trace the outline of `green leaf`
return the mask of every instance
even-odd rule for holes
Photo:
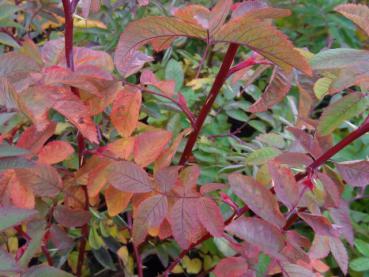
[[[5,158],[0,158],[0,172],[1,172],[8,169],[21,168],[29,168],[34,166],[34,163],[22,157],[3,157]]]
[[[24,209],[13,207],[1,207],[0,210],[0,231],[2,231],[10,227],[21,224],[23,222],[30,219],[36,215],[37,211],[36,210]]]
[[[165,79],[168,80],[175,80],[176,84],[175,90],[178,91],[180,90],[183,84],[184,78],[184,72],[181,63],[175,60],[171,59],[168,63],[165,69]]]
[[[89,244],[93,249],[97,249],[101,248],[104,244],[104,242],[102,238],[98,232],[96,227],[95,226],[91,226],[89,234],[89,236],[88,240]]]
[[[9,35],[5,33],[1,33],[0,31],[0,44],[2,44],[13,47],[14,48],[19,48],[20,46],[17,42],[16,40],[15,40]]]
[[[113,260],[109,252],[109,251],[102,247],[98,249],[92,249],[93,254],[96,259],[104,268],[112,270],[116,270]]]
[[[360,253],[365,256],[369,257],[369,243],[366,242],[362,240],[358,239],[356,239],[355,242],[355,246]]]
[[[369,271],[369,257],[360,257],[351,261],[350,266],[351,269],[358,272],[364,272]]]
[[[235,109],[231,110],[231,109],[228,110],[229,109],[225,110],[226,114],[230,117],[238,120],[242,122],[247,122],[249,119],[245,111],[239,109]]]
[[[344,121],[348,120],[356,116],[365,111],[368,106],[369,102],[369,98],[364,95],[360,93],[354,93],[347,95],[342,98],[328,107],[323,113],[319,122],[317,129],[319,135],[324,136],[328,135],[341,125]]]
[[[51,277],[49,276],[56,277],[71,277],[75,276],[71,274],[54,267],[49,266],[45,265],[38,265],[30,268],[23,274],[21,275],[24,277]]]
[[[0,248],[0,273],[3,272],[20,272],[21,270],[18,266],[15,260],[12,256],[12,255]]]
[[[246,160],[245,160],[247,165],[259,165],[263,164],[277,156],[281,153],[281,151],[275,148],[271,147],[263,147],[265,148],[258,149],[253,152],[247,156]]]
[[[21,156],[22,155],[29,154],[29,151],[25,149],[19,148],[15,146],[3,143],[4,144],[0,144],[0,158],[7,157]]]
[[[313,56],[310,62],[313,69],[318,73],[324,76],[332,79],[332,83],[329,88],[330,93],[340,92],[344,89],[354,85],[359,85],[367,80],[369,69],[369,51],[363,50],[344,48],[337,48],[339,49],[334,49],[323,51]]]

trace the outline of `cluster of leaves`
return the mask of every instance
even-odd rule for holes
[[[341,270],[344,274],[369,271],[368,215],[362,209],[349,210],[365,197],[369,177],[365,151],[357,151],[355,143],[365,143],[363,135],[369,131],[369,120],[364,117],[368,106],[369,51],[347,48],[329,49],[315,54],[306,49],[295,48],[285,35],[271,24],[275,20],[290,15],[290,10],[270,7],[263,1],[245,1],[219,0],[211,9],[195,4],[168,8],[157,1],[102,1],[63,1],[62,5],[56,1],[2,1],[7,10],[0,18],[5,27],[0,30],[0,42],[6,45],[0,58],[0,233],[0,273],[9,276],[89,276],[107,271],[123,271],[125,275],[155,275],[149,265],[150,259],[158,258],[163,267],[160,273],[167,277],[170,273],[211,274],[218,276],[259,276],[279,274],[286,276],[321,276]],[[369,7],[357,4],[346,4],[335,7],[335,18],[345,17],[358,26],[363,34],[368,37]],[[74,43],[85,44],[92,37],[93,45],[75,48]],[[348,248],[354,256],[349,267]],[[341,150],[349,144],[350,155]],[[199,48],[205,52],[203,56],[195,54]],[[108,51],[114,48],[114,60]],[[58,37],[64,27],[64,38]],[[93,44],[103,45],[98,50]],[[354,240],[354,229],[359,237]],[[326,258],[331,254],[335,261]]]

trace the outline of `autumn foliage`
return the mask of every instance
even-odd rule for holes
[[[18,38],[13,26],[3,27],[12,43],[0,57],[0,233],[0,276],[94,276],[94,270],[122,272],[124,276],[152,276],[148,262],[151,256],[158,256],[164,268],[158,273],[165,276],[186,271],[197,276],[237,277],[281,274],[285,276],[324,276],[330,272],[348,273],[349,258],[347,249],[354,246],[354,232],[350,217],[350,204],[342,195],[347,186],[357,192],[357,200],[361,199],[369,182],[369,162],[364,160],[335,161],[334,156],[369,131],[369,121],[365,116],[369,102],[369,51],[347,48],[327,49],[315,54],[304,48],[297,48],[272,22],[291,14],[290,10],[268,6],[262,1],[244,1],[236,4],[229,0],[218,0],[212,8],[194,4],[173,8],[170,15],[149,15],[130,21],[121,34],[113,53],[86,46],[77,46],[74,41],[74,28],[78,28],[73,13],[86,18],[102,9],[97,1],[64,0],[58,5],[50,4],[62,22],[63,37],[49,39],[41,43],[26,36]],[[231,91],[243,90],[265,75],[270,76],[263,92],[246,107],[236,103],[230,110],[242,107],[236,118],[247,115],[250,119],[260,117],[280,126],[280,134],[266,130],[246,141],[230,131],[225,136],[234,139],[228,164],[207,179],[202,178],[207,168],[221,160],[216,159],[208,164],[198,151],[206,149],[200,141],[211,141],[217,147],[217,135],[202,136],[211,114],[217,116],[216,100]],[[204,97],[196,102],[178,80],[163,78],[162,72],[154,70],[158,61],[156,55],[171,48],[179,38],[187,38],[186,43],[199,43],[205,53],[194,73],[186,75],[188,87],[201,87]],[[369,7],[357,4],[345,4],[336,7],[335,11],[353,21],[361,30],[363,36],[369,36],[368,23]],[[289,119],[267,113],[285,101],[293,89],[295,103]],[[219,53],[220,61],[212,65],[215,74],[206,86],[200,83],[208,81],[203,70],[210,51]],[[338,141],[335,134],[342,125],[357,117],[360,123]],[[337,97],[316,116],[316,106],[327,97]],[[16,1],[17,21],[21,20],[22,1]],[[138,1],[135,8],[146,9],[150,1]],[[328,263],[326,258],[331,254],[335,261]],[[100,265],[99,269],[91,265],[97,260]]]

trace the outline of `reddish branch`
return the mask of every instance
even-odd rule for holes
[[[235,56],[238,49],[239,45],[235,44],[230,44],[230,45],[225,56],[221,67],[217,75],[212,87],[204,104],[196,121],[195,127],[190,135],[180,160],[180,165],[185,164],[192,154],[192,150],[195,144],[198,137],[200,131],[204,123],[206,118],[209,113],[216,98],[220,90],[227,78],[229,70],[233,62]]]
[[[70,0],[63,0],[63,5],[65,20],[65,54],[67,67],[73,71],[74,71],[73,41],[73,14],[78,4],[79,0],[73,0],[71,3]],[[82,275],[82,272],[87,241],[89,233],[89,227],[87,223],[86,225],[82,226],[81,229],[82,237],[81,237],[78,255],[77,266],[76,274],[78,277]],[[83,137],[79,131],[77,138],[79,162],[80,167],[82,165],[85,149],[85,142]],[[89,201],[88,196],[87,189],[84,185],[85,206],[85,210],[89,211]],[[79,94],[78,90],[72,87],[72,91],[78,96]]]

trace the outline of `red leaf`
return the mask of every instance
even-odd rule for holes
[[[38,155],[40,163],[53,164],[58,163],[66,159],[75,152],[74,151],[73,147],[67,142],[63,141],[51,141],[42,148]]]
[[[158,183],[160,192],[165,193],[169,192],[176,184],[179,174],[178,172],[181,167],[182,166],[170,166],[172,167],[163,168],[156,172],[154,176],[155,177],[155,181]]]
[[[307,153],[311,153],[314,157],[314,158],[318,158],[322,153],[322,150],[320,146],[318,141],[309,134],[306,132],[300,129],[292,127],[288,127],[287,130],[291,133],[293,134],[299,144],[305,149]]]
[[[141,91],[135,88],[130,86],[126,86],[118,95],[113,104],[111,118],[113,124],[119,133],[121,135],[126,138],[130,136],[136,128],[138,123],[139,116],[141,105],[141,97],[142,99]]]
[[[329,247],[328,237],[317,234],[315,234],[314,237],[314,239],[311,247],[309,251],[309,256],[313,259],[323,259],[328,256],[330,248]]]
[[[350,161],[348,162],[340,163],[336,163],[337,169],[347,183],[352,186],[365,187],[369,184],[369,161]]]
[[[234,173],[228,177],[231,188],[234,193],[244,201],[247,206],[255,213],[267,221],[281,228],[285,225],[285,219],[279,209],[279,205],[274,196],[267,188],[260,184],[250,177],[241,175],[242,174]]]
[[[142,201],[134,215],[135,215],[133,226],[133,241],[138,245],[144,241],[147,234],[149,228],[155,228],[159,227],[165,218],[167,214],[168,210],[168,206],[167,197],[162,195],[156,195]]]
[[[106,170],[107,170],[107,178],[109,183],[117,189],[126,192],[141,193],[148,192],[152,191],[152,187],[151,182],[148,175],[142,168],[135,164],[131,162],[127,161],[121,161],[119,162],[115,162],[108,166]]]
[[[268,164],[269,172],[271,176],[276,194],[279,200],[289,208],[290,210],[297,206],[299,199],[299,187],[295,179],[294,175],[290,169],[286,167],[283,167],[278,163],[274,161],[270,161]]]
[[[240,217],[227,226],[225,230],[250,243],[258,247],[263,251],[269,254],[274,256],[278,256],[278,254],[283,248],[285,244],[285,239],[283,235],[280,230],[273,225],[261,219],[253,217],[251,218]]]
[[[79,227],[84,225],[88,223],[90,219],[91,215],[89,211],[83,210],[75,210],[63,205],[59,205],[55,207],[54,212],[53,214],[56,221],[64,226],[69,228],[74,227]]]
[[[338,231],[334,229],[330,221],[325,217],[320,215],[316,215],[305,213],[300,212],[301,213],[298,213],[299,217],[301,218],[313,229],[316,234],[327,236],[336,236]]]
[[[293,152],[283,152],[283,153],[276,157],[274,160],[282,164],[285,164],[291,167],[304,165],[306,166],[310,165],[313,161],[313,159],[309,156],[303,153]]]
[[[341,201],[340,192],[337,185],[328,175],[323,173],[317,172],[317,175],[319,179],[323,185],[326,193],[325,199],[325,207],[338,207]]]
[[[32,168],[25,168],[15,169],[16,175],[20,183],[29,186],[36,195],[40,196],[53,197],[57,195],[62,189],[62,181],[60,176],[56,170],[52,167],[48,165],[44,164],[44,165],[40,164]]]
[[[115,53],[115,57],[114,61],[119,72],[125,77],[127,77],[141,69],[144,63],[151,60],[151,58],[142,53],[137,51],[138,48],[154,39],[160,38],[161,40],[181,36],[197,37],[205,39],[207,35],[205,30],[197,26],[173,17],[163,17],[149,16],[132,22],[128,24],[121,36]],[[150,26],[150,28],[143,28],[143,26]]]
[[[149,131],[139,134],[136,138],[134,150],[134,159],[136,163],[143,167],[147,166],[154,162],[159,156],[171,138],[171,132],[164,130],[155,130],[153,131]]]
[[[18,147],[30,150],[33,154],[37,154],[43,146],[48,139],[54,134],[56,126],[56,123],[52,122],[42,131],[38,131],[35,126],[28,127],[21,135],[17,143]]]
[[[210,234],[215,237],[222,237],[224,229],[224,222],[222,214],[220,209],[215,202],[211,199],[207,197],[201,197],[196,203],[197,214],[199,219],[201,223]]]
[[[330,208],[329,211],[336,225],[338,225],[338,230],[349,243],[350,243],[352,247],[354,243],[354,236],[353,227],[351,222],[349,205],[345,200],[341,200],[340,203],[339,207],[335,208]]]
[[[176,201],[174,205],[171,209],[169,215],[169,222],[171,226],[172,232],[175,239],[178,243],[182,249],[187,249],[192,243],[196,243],[205,233],[205,231],[200,222],[197,216],[196,205],[196,199],[190,198],[181,198]]]
[[[284,276],[293,277],[311,277],[315,276],[314,272],[309,269],[297,264],[285,263],[283,263],[282,265],[283,271],[286,273],[282,275]]]
[[[329,246],[331,250],[332,254],[343,273],[346,275],[348,270],[348,256],[347,251],[345,247],[339,238],[329,237]]]
[[[283,71],[278,67],[275,68],[272,75],[269,84],[262,95],[260,99],[259,99],[253,104],[247,110],[252,113],[263,112],[267,110],[276,104],[282,101],[288,93],[290,91],[292,79],[293,73],[292,75],[292,70],[287,73]]]
[[[247,273],[248,269],[248,264],[246,259],[242,257],[228,257],[223,259],[218,263],[213,271],[213,272],[216,276],[217,277],[241,277],[245,275]]]

